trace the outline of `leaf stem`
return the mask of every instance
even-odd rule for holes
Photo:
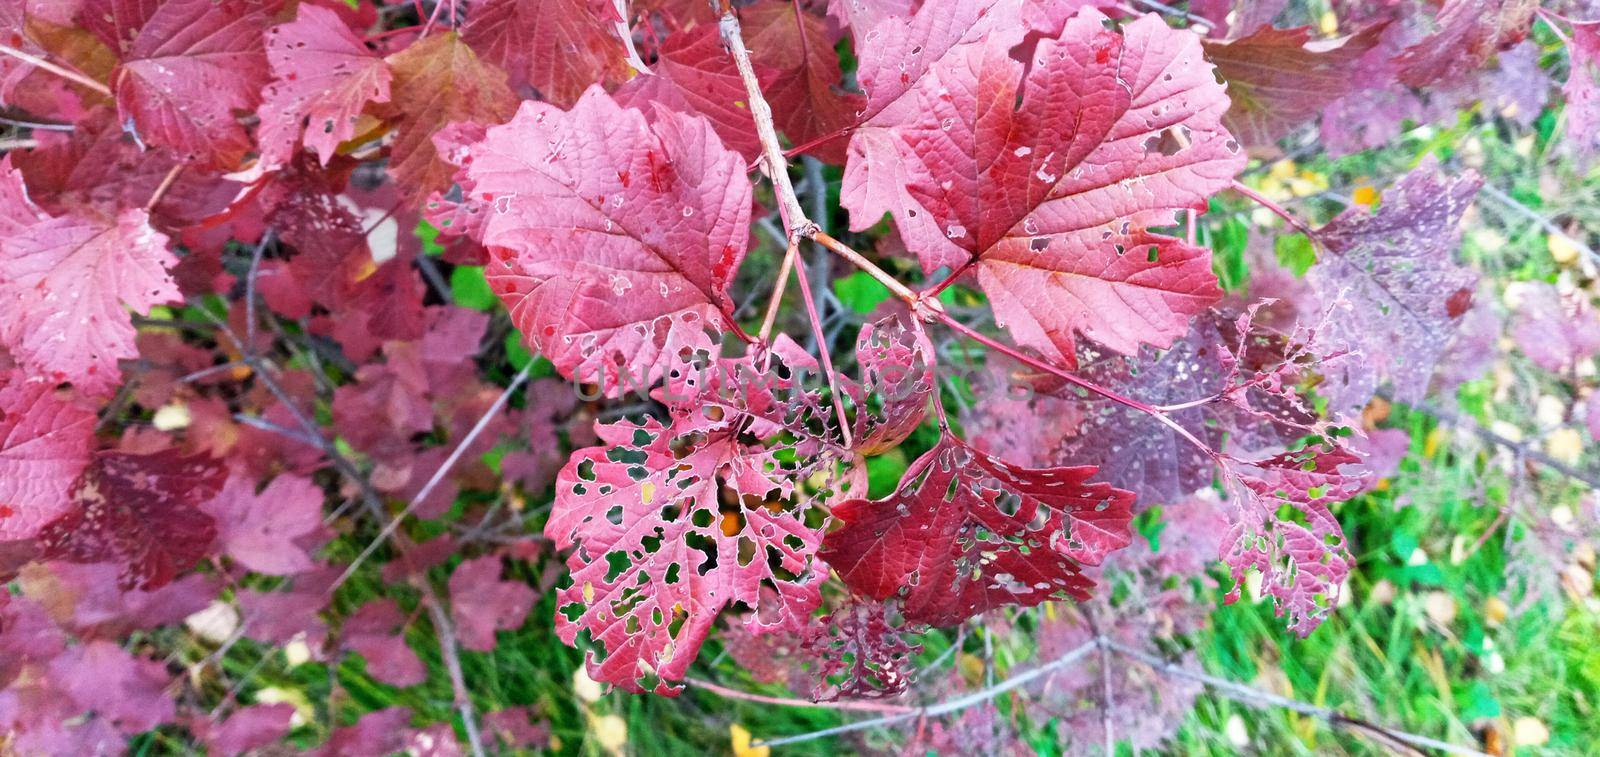
[[[826,233],[818,231],[811,234],[811,238],[819,244],[845,259],[885,286],[900,299],[912,305],[922,300],[937,311],[942,313],[943,309],[936,299],[925,298],[912,290],[890,274],[848,246]]]
[[[90,89],[109,98],[113,97],[111,90],[107,86],[84,75],[39,57],[0,43],[0,54],[9,55],[32,65],[40,69],[51,73]]]
[[[1316,232],[1306,223],[1278,204],[1262,195],[1238,180],[1233,180],[1231,188],[1235,191],[1253,201],[1277,215],[1294,228],[1315,240]]]

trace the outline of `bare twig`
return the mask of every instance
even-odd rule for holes
[[[1482,192],[1498,202],[1506,208],[1534,222],[1543,228],[1547,233],[1560,237],[1585,254],[1592,261],[1600,265],[1600,253],[1580,240],[1574,238],[1550,220],[1526,206],[1495,186],[1485,183],[1481,188]]]
[[[761,703],[794,707],[887,713],[903,713],[914,712],[918,709],[912,706],[860,700],[814,701],[764,695],[729,688],[699,678],[685,677],[682,682],[728,698]]]
[[[1332,725],[1357,730],[1393,743],[1432,749],[1451,754],[1485,757],[1485,753],[1433,738],[1391,729],[1329,708],[1310,704],[1267,692],[1200,672],[1109,639],[1104,642],[1109,648],[1124,656],[1148,665],[1162,674],[1196,681],[1224,696],[1245,705],[1262,709],[1277,707],[1325,720]]]
[[[774,187],[785,228],[791,235],[809,236],[809,231],[812,226],[799,202],[787,169],[788,165],[778,140],[771,109],[760,89],[758,78],[743,39],[739,20],[728,3],[724,1],[719,26],[723,41],[733,56],[747,95],[747,101],[762,148],[766,171]]]
[[[855,731],[955,713],[992,700],[1007,692],[1016,689],[1056,670],[1073,664],[1098,648],[1098,639],[1092,639],[1049,662],[1010,677],[984,689],[934,705],[902,713],[850,723],[819,731],[763,741],[754,746],[775,746],[802,742]]]
[[[1517,455],[1536,462],[1573,480],[1600,490],[1600,474],[1584,471],[1563,462],[1536,448],[1508,438],[1478,424],[1474,419],[1426,402],[1418,402],[1411,405],[1416,409],[1433,416],[1445,423],[1465,430],[1490,443],[1503,447]],[[1379,395],[1387,397],[1383,391]]]
[[[38,140],[31,138],[14,138],[10,139],[0,139],[0,152],[7,152],[16,150],[31,149],[35,148],[39,146]]]
[[[854,448],[849,421],[844,411],[842,394],[838,386],[829,344],[816,309],[810,282],[805,268],[796,255],[797,279],[805,308],[827,378],[834,410],[837,415],[844,448]]]
[[[424,576],[412,575],[411,584],[419,590],[437,634],[442,659],[452,686],[455,706],[462,719],[471,753],[476,757],[483,757],[486,753],[469,691],[466,684],[460,661],[459,646],[454,632],[453,625],[434,588]]]
[[[404,508],[389,521],[375,538],[356,557],[333,585],[337,587],[349,580],[364,561],[388,540],[409,515],[427,498],[462,458],[468,449],[506,405],[511,396],[528,380],[531,364],[519,372],[461,440],[446,459]]]
[[[112,97],[112,92],[107,86],[84,75],[44,59],[0,43],[0,54],[10,55],[43,70],[61,77],[90,89],[107,97]]]

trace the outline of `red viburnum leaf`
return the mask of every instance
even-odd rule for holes
[[[1319,390],[1340,408],[1364,406],[1378,380],[1390,381],[1396,401],[1415,401],[1426,391],[1437,362],[1472,300],[1477,275],[1453,261],[1460,236],[1459,222],[1482,180],[1470,170],[1455,179],[1443,175],[1431,157],[1384,192],[1380,208],[1373,214],[1362,208],[1351,208],[1317,231],[1316,236],[1328,254],[1308,271],[1307,279],[1324,303],[1335,303],[1340,313],[1319,329],[1315,341],[1330,351],[1341,348],[1360,352],[1359,369],[1334,377]]]
[[[96,419],[95,411],[76,402],[50,382],[30,380],[19,370],[0,372],[0,542],[29,539],[43,526],[70,508],[69,488],[89,462]]]
[[[233,755],[248,753],[273,744],[289,732],[295,711],[294,705],[286,703],[252,705],[237,709],[221,722],[208,722],[197,734],[211,753]]]
[[[230,478],[217,496],[203,504],[201,509],[213,517],[217,525],[220,550],[251,571],[272,575],[287,575],[310,571],[314,566],[301,541],[319,531],[322,525],[323,491],[308,479],[287,473],[279,476],[257,494],[254,477],[236,476]]]
[[[145,314],[155,305],[182,299],[168,271],[177,261],[167,247],[168,238],[151,227],[149,214],[141,209],[127,209],[114,219],[72,214],[43,220],[0,238],[0,341],[29,372],[58,381],[69,381],[88,395],[109,395],[121,381],[117,360],[136,356],[135,331],[126,308]]]
[[[198,508],[198,504],[215,495],[223,485],[226,468],[205,456],[187,456],[168,450],[144,455],[102,450],[70,489],[74,507],[44,527],[39,534],[45,558],[82,562],[114,561],[119,565],[122,588],[152,589],[168,583],[204,556],[217,535],[213,519]]]
[[[1572,24],[1569,45],[1570,73],[1562,88],[1565,98],[1566,136],[1571,150],[1581,157],[1586,157],[1600,149],[1600,22]]]
[[[242,0],[164,0],[148,14],[113,75],[113,89],[123,121],[131,119],[141,139],[150,144],[161,145],[220,168],[234,167],[253,145],[234,113],[254,111],[268,77],[262,32],[268,20],[265,4]]]
[[[902,318],[892,317],[862,326],[857,340],[856,352],[862,378],[860,383],[845,379],[842,388],[855,406],[856,414],[853,420],[854,440],[858,451],[864,455],[879,454],[897,446],[921,424],[935,386],[934,365],[936,359],[935,350],[924,334],[907,327]]]
[[[1059,37],[1039,40],[1029,68],[1012,57],[1012,48],[1023,41],[1022,27],[998,22],[1004,6],[994,6],[986,19],[997,26],[979,42],[959,45],[930,67],[894,107],[881,113],[854,137],[843,198],[856,228],[872,224],[876,208],[888,206],[902,235],[928,271],[945,266],[975,270],[999,320],[1021,344],[1070,365],[1076,334],[1130,355],[1145,343],[1163,348],[1185,332],[1188,319],[1220,298],[1207,251],[1146,229],[1175,223],[1177,209],[1205,207],[1208,195],[1228,185],[1246,157],[1219,122],[1228,102],[1193,34],[1170,29],[1156,16],[1141,17],[1116,32],[1105,29],[1099,12],[1086,8],[1069,21]],[[887,167],[905,181],[904,191],[873,187],[875,180],[848,174]],[[899,197],[871,197],[880,191],[894,191]],[[940,12],[932,3],[920,13]]]
[[[1205,40],[1205,52],[1227,85],[1231,103],[1222,123],[1243,143],[1250,146],[1269,145],[1319,114],[1328,103],[1358,89],[1359,81],[1351,68],[1376,45],[1387,24],[1380,23],[1336,40],[1312,40],[1310,26],[1285,30],[1263,25],[1247,36],[1229,41]]]
[[[530,85],[546,100],[564,108],[575,102],[591,84],[619,81],[627,73],[626,52],[616,30],[617,7],[609,0],[489,0],[472,6],[462,33],[463,39],[486,60],[502,68],[509,74],[513,85]]]
[[[882,500],[850,500],[834,507],[833,515],[845,525],[827,535],[822,556],[855,592],[879,600],[900,597],[907,621],[948,626],[1003,605],[1031,606],[1047,600],[1088,597],[1093,582],[1081,573],[1081,564],[1098,564],[1108,553],[1129,544],[1132,494],[1102,483],[1089,483],[1094,467],[1028,469],[984,454],[947,435],[940,444],[917,460],[906,473],[897,492]]]
[[[1371,476],[1359,466],[1362,459],[1331,438],[1322,438],[1301,449],[1254,462],[1236,462],[1232,469],[1238,479],[1230,488],[1237,499],[1237,514],[1225,537],[1223,558],[1235,582],[1227,601],[1237,601],[1246,575],[1251,569],[1261,572],[1263,594],[1276,599],[1278,616],[1288,615],[1289,629],[1303,637],[1321,623],[1336,604],[1340,587],[1352,563],[1341,527],[1328,505],[1347,499],[1364,490]]]
[[[619,105],[639,109],[653,120],[659,112],[656,108],[685,113],[698,113],[707,119],[725,146],[738,152],[748,161],[756,157],[762,149],[746,101],[747,95],[732,58],[722,43],[717,27],[706,25],[670,35],[659,48],[659,58],[648,74],[634,77],[614,94]],[[758,66],[758,75],[766,75],[766,69]]]
[[[127,735],[148,731],[160,724],[173,721],[176,713],[174,701],[164,690],[170,680],[165,668],[159,661],[135,658],[113,641],[95,640],[72,647],[51,662],[49,672],[51,680],[81,709],[93,712]]]
[[[911,664],[922,647],[906,640],[913,629],[895,616],[888,604],[879,602],[850,603],[820,619],[815,630],[807,634],[802,643],[802,651],[811,658],[816,682],[811,694],[816,701],[891,697],[902,693],[912,680]]]
[[[390,707],[363,714],[355,724],[334,730],[322,746],[307,753],[312,757],[378,757],[407,752],[406,743],[409,737],[411,714],[408,709],[400,707]]]
[[[305,146],[315,151],[325,166],[341,143],[354,137],[355,122],[368,102],[387,102],[390,95],[391,72],[385,62],[356,37],[333,10],[310,4],[301,4],[296,20],[270,28],[266,34],[266,53],[274,78],[264,91],[258,112],[261,161],[270,166],[287,162],[295,145],[304,139]]]
[[[1545,282],[1519,282],[1512,291],[1516,294],[1517,302],[1512,322],[1512,335],[1521,351],[1540,367],[1557,373],[1575,370],[1582,363],[1600,352],[1600,315],[1582,290],[1565,297],[1555,286]]]
[[[344,642],[347,647],[361,655],[367,664],[367,672],[375,679],[387,684],[400,687],[414,686],[426,680],[427,672],[421,660],[405,641],[404,630],[407,619],[393,599],[377,599],[364,605],[346,620],[344,628]]]
[[[632,383],[648,387],[689,354],[713,350],[712,334],[733,325],[728,285],[743,258],[748,239],[752,189],[742,157],[724,147],[706,120],[663,111],[651,125],[639,111],[620,108],[606,93],[594,87],[567,113],[543,103],[526,103],[510,123],[490,129],[484,139],[468,148],[459,180],[469,197],[486,207],[478,235],[493,257],[485,274],[525,336],[566,377],[600,385],[612,397]]]
[[[430,192],[448,188],[453,168],[439,158],[431,136],[451,122],[500,123],[516,110],[517,99],[506,84],[505,72],[480,59],[455,31],[428,36],[386,59],[393,73],[392,102],[385,108],[399,128],[391,149],[389,169],[409,198],[426,198]]]
[[[491,651],[496,644],[495,631],[500,630],[513,630],[521,626],[539,595],[529,586],[519,582],[501,580],[501,558],[495,554],[463,561],[452,573],[448,585],[451,602],[450,614],[463,646],[474,651]]]
[[[805,145],[827,136],[837,137],[808,147],[806,151],[832,163],[844,163],[847,141],[845,133],[866,105],[863,96],[842,90],[839,57],[833,48],[841,35],[825,19],[804,11],[799,4],[782,0],[766,0],[740,9],[740,19],[753,61],[769,70],[761,79],[762,91],[776,114],[776,127],[796,145]]]
[[[1457,78],[1475,72],[1496,53],[1512,46],[1528,36],[1533,16],[1539,5],[1538,0],[1444,0],[1435,19],[1436,32],[1404,50],[1395,60],[1399,67],[1399,80],[1408,86],[1421,88],[1439,81]]]
[[[572,645],[581,635],[596,648],[589,653],[590,676],[631,691],[677,692],[670,682],[680,679],[697,653],[718,613],[731,603],[743,603],[757,610],[746,625],[797,628],[820,602],[819,585],[827,576],[813,557],[821,535],[805,522],[803,509],[781,503],[794,490],[793,476],[782,468],[772,449],[742,443],[735,433],[744,423],[731,417],[732,428],[677,435],[653,419],[641,426],[625,422],[596,426],[603,445],[576,451],[558,477],[556,501],[544,532],[562,549],[573,549],[568,561],[573,583],[558,594],[556,628],[562,639]],[[735,503],[736,512],[722,513],[723,501]]]

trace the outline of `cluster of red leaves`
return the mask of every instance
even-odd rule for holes
[[[502,572],[551,557],[504,512],[555,485],[545,532],[571,571],[555,602],[559,635],[586,648],[594,678],[634,691],[672,692],[725,610],[739,610],[750,638],[785,635],[818,660],[819,695],[889,694],[902,688],[910,628],[956,624],[996,607],[1090,597],[1092,567],[1128,544],[1134,509],[1184,500],[1219,474],[1233,512],[1216,545],[1237,580],[1256,570],[1297,632],[1308,633],[1332,608],[1349,556],[1330,506],[1360,490],[1367,477],[1335,424],[1386,384],[1402,399],[1420,397],[1472,300],[1473,278],[1452,261],[1456,224],[1477,183],[1425,164],[1390,191],[1378,212],[1350,211],[1316,233],[1326,254],[1292,303],[1306,323],[1267,330],[1248,303],[1223,302],[1207,249],[1168,231],[1232,183],[1253,148],[1356,102],[1478,76],[1528,34],[1532,3],[1447,0],[1430,21],[1394,6],[1348,10],[1356,33],[1336,41],[1268,25],[1283,3],[1194,3],[1210,37],[1085,0],[859,0],[825,4],[760,0],[715,14],[700,2],[620,4],[582,0],[443,2],[406,22],[411,7],[334,0],[1,0],[0,104],[36,126],[27,147],[0,160],[0,576],[18,576],[19,599],[0,592],[0,723],[21,751],[94,751],[169,721],[222,752],[268,743],[289,728],[289,709],[223,701],[203,715],[174,710],[175,670],[110,643],[129,630],[233,613],[224,641],[303,642],[320,661],[355,652],[378,681],[409,687],[430,675],[404,636],[447,575],[448,611],[429,614],[436,631],[475,651],[522,622],[540,595]],[[774,174],[774,134],[805,156],[842,166],[841,203],[857,232],[888,218],[930,286],[858,336],[852,379],[784,337],[756,331],[736,292],[756,221],[770,213],[750,174],[753,159]],[[655,418],[601,422],[549,379],[511,408],[491,319],[427,287],[444,266],[479,267],[526,343],[563,378],[609,397],[649,389]],[[939,323],[996,347],[994,370],[1024,370],[1033,400],[982,402],[963,442],[942,408],[932,330]],[[335,529],[376,531],[388,555],[380,577],[409,593],[334,611],[345,568],[318,553]],[[939,437],[886,499],[865,499],[865,458],[895,449],[933,406]],[[452,738],[448,730],[406,731],[407,712],[385,709],[328,735],[329,752]],[[1595,32],[1574,26],[1571,128],[1593,127]],[[982,294],[1012,347],[956,322],[932,298],[954,284]],[[396,521],[440,518],[459,504],[458,531],[416,545]],[[426,256],[414,229],[425,218],[439,228],[442,259]],[[515,741],[535,737],[519,711],[496,732]],[[1402,109],[1360,121],[1379,139]],[[1576,338],[1552,365],[1600,350]],[[1530,299],[1530,321],[1561,305]],[[841,69],[840,44],[855,50],[853,75]],[[1312,413],[1314,385],[1335,415]],[[835,572],[852,598],[823,591]]]

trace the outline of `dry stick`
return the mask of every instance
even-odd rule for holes
[[[179,162],[174,165],[163,178],[161,182],[152,194],[145,207],[146,212],[153,211],[155,207],[165,195],[185,167],[185,163]]]
[[[107,97],[113,97],[112,92],[107,86],[84,75],[61,66],[44,59],[0,43],[0,54],[10,55],[43,70],[61,77],[97,92]]]
[[[882,726],[954,713],[990,701],[1007,692],[1029,683],[1060,668],[1070,666],[1097,649],[1099,643],[1098,638],[1092,639],[1049,662],[1013,676],[981,690],[934,705],[917,708],[907,712],[850,723],[814,732],[762,741],[751,746],[775,746],[802,742]]]
[[[444,478],[464,456],[467,449],[487,427],[489,423],[505,406],[514,392],[530,377],[531,364],[522,369],[488,409],[483,414],[446,459],[400,513],[392,519],[346,569],[330,588],[330,592],[349,580],[364,561],[389,539],[406,518],[427,498]]]
[[[692,677],[684,677],[683,682],[697,688],[703,689],[727,698],[761,703],[795,707],[887,713],[904,713],[915,712],[917,708],[910,706],[860,700],[813,701],[764,695],[725,687],[705,680]]]
[[[808,236],[813,228],[798,200],[787,170],[787,162],[779,145],[771,109],[760,89],[759,81],[743,39],[739,21],[727,0],[723,0],[719,25],[721,37],[733,56],[747,95],[747,100],[762,148],[767,172],[774,186],[785,230],[792,235]]]
[[[1411,403],[1415,409],[1433,416],[1446,423],[1468,431],[1484,440],[1502,447],[1518,455],[1539,463],[1546,467],[1571,479],[1585,484],[1596,489],[1600,489],[1600,474],[1580,470],[1522,442],[1512,440],[1478,424],[1475,420],[1426,402]],[[1380,396],[1388,398],[1387,392],[1380,392]]]
[[[785,254],[780,266],[775,285],[761,326],[756,340],[762,344],[767,344],[776,320],[787,285],[789,277],[798,253],[799,239],[793,238],[788,240]]]
[[[37,139],[29,138],[17,138],[13,139],[0,139],[0,152],[6,152],[15,150],[30,149],[38,147],[39,143]]]
[[[412,575],[410,583],[420,591],[437,634],[442,658],[452,685],[455,705],[462,719],[471,753],[476,757],[483,757],[486,753],[478,726],[474,709],[461,667],[459,649],[453,626],[433,586],[425,577]]]
[[[1600,253],[1581,241],[1571,236],[1551,221],[1521,203],[1493,185],[1484,184],[1481,188],[1484,193],[1497,201],[1508,209],[1538,224],[1549,233],[1560,237],[1581,251],[1595,263],[1600,263]]]
[[[1396,730],[1345,714],[1335,709],[1314,705],[1267,692],[1187,668],[1159,657],[1108,639],[1104,643],[1117,653],[1145,664],[1164,674],[1196,681],[1237,702],[1260,709],[1279,707],[1324,720],[1335,726],[1346,727],[1371,734],[1390,741],[1411,746],[1432,749],[1451,754],[1487,757],[1483,752],[1429,737]]]

